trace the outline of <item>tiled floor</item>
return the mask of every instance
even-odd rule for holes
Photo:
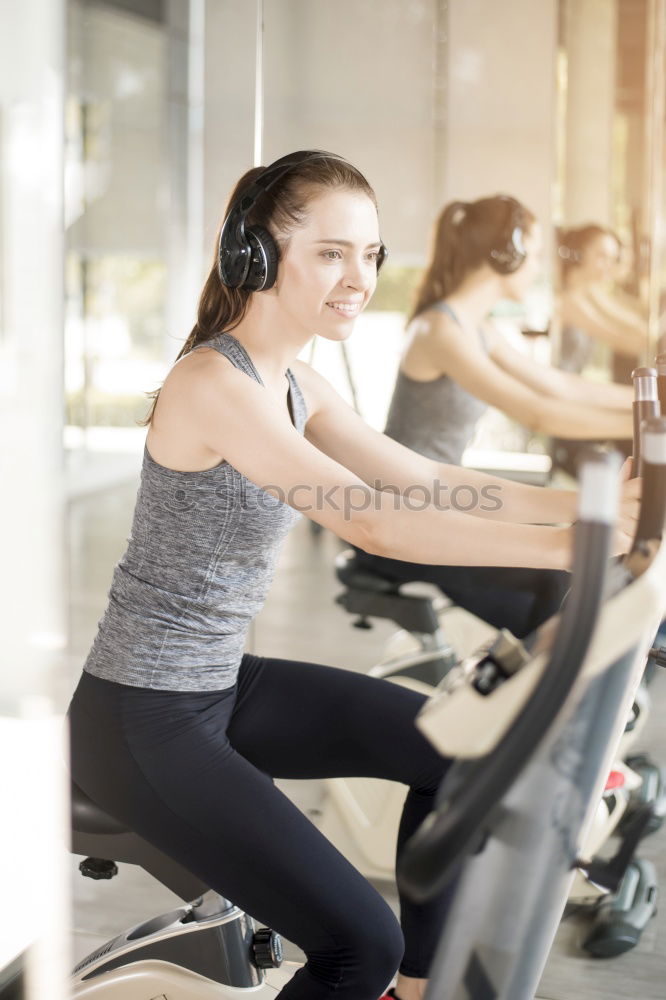
[[[383,622],[370,631],[353,629],[349,617],[333,601],[338,588],[331,566],[339,545],[328,533],[314,535],[305,521],[297,526],[286,546],[268,602],[253,629],[252,648],[255,652],[330,663],[355,670],[369,670],[394,628]],[[102,611],[113,565],[122,552],[129,526],[135,487],[128,486],[79,499],[72,504],[70,522],[71,567],[70,578],[71,669],[62,680],[62,701],[68,698]],[[586,922],[572,919],[562,922],[538,994],[544,1000],[662,1000],[666,997],[666,910],[661,910],[651,922],[635,950],[615,960],[594,960],[584,957],[578,946]],[[110,883],[95,883],[76,875],[74,880],[75,928],[73,948],[76,961],[124,927],[172,906],[175,898],[138,869],[122,866],[120,875]],[[653,708],[641,746],[659,760],[666,762],[666,729],[661,722],[666,705],[666,677],[658,677],[653,686]],[[301,808],[310,811],[321,807],[325,792],[318,782],[285,782],[281,784]],[[640,852],[655,863],[661,883],[666,885],[666,829],[645,840]],[[394,887],[388,882],[376,883],[394,909],[397,903]],[[298,959],[298,949],[287,944],[287,958]],[[73,876],[79,859],[72,858]]]

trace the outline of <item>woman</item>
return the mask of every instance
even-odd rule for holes
[[[401,928],[380,896],[273,784],[271,779],[364,775],[398,780],[410,786],[399,834],[399,849],[427,815],[447,765],[413,726],[422,696],[346,670],[242,654],[248,625],[263,603],[282,539],[300,510],[349,541],[386,555],[427,560],[485,561],[566,568],[570,554],[570,528],[541,525],[572,520],[571,495],[500,483],[501,504],[465,515],[428,506],[413,511],[400,495],[413,483],[458,482],[461,472],[432,463],[368,428],[317,374],[295,358],[314,332],[331,340],[345,340],[373,292],[384,249],[379,236],[375,197],[365,178],[347,162],[330,154],[304,151],[244,174],[234,191],[220,237],[218,258],[204,286],[196,323],[156,399],[149,423],[140,487],[128,549],[115,570],[108,604],[70,708],[73,778],[92,799],[242,908],[301,947],[308,959],[280,995],[291,1000],[375,1000],[400,966],[395,991],[400,1000],[422,1000],[429,966],[448,904],[446,893],[423,907],[402,899]],[[637,485],[626,482],[623,521],[614,547],[626,550],[636,511]],[[478,475],[479,487],[499,483]],[[380,479],[394,488],[383,493]]]
[[[610,230],[595,224],[587,225],[567,230],[559,237],[557,253],[561,268],[561,286],[557,304],[557,318],[560,325],[560,367],[568,371],[581,372],[590,359],[595,341],[599,341],[629,360],[631,367],[635,367],[638,358],[645,350],[647,338],[647,323],[635,304],[624,301],[610,290],[617,271],[621,248],[617,236]]]
[[[580,373],[592,359],[595,343],[601,343],[612,350],[612,372],[616,381],[629,384],[631,372],[638,364],[647,344],[647,321],[639,312],[637,301],[611,291],[622,249],[617,236],[610,230],[593,223],[562,232],[558,240],[557,254],[560,265],[560,290],[556,302],[555,324],[559,331],[559,367],[566,371]],[[551,455],[556,466],[571,474],[575,473],[579,452],[593,443],[595,439],[577,442],[556,437],[552,441]],[[628,454],[628,444],[617,441],[614,446]]]
[[[387,418],[385,434],[432,460],[460,465],[463,452],[488,404],[531,429],[568,438],[632,438],[631,391],[628,387],[598,384],[536,363],[515,349],[486,318],[501,299],[522,300],[540,270],[541,231],[533,215],[513,198],[500,195],[468,203],[454,202],[445,207],[437,221],[432,252],[408,326],[408,336]],[[358,565],[396,581],[420,580],[436,584],[452,601],[496,627],[506,627],[521,639],[558,610],[568,584],[567,574],[521,569],[482,568],[456,565],[423,566],[411,561],[386,560],[358,551]]]

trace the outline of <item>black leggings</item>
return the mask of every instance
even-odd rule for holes
[[[422,906],[401,897],[401,925],[380,895],[273,783],[272,778],[313,778],[367,776],[399,781],[409,786],[398,835],[398,851],[431,810],[436,791],[449,765],[413,725],[425,696],[392,683],[332,667],[245,655],[236,687],[217,692],[177,692],[143,689],[114,683],[83,673],[70,707],[73,780],[98,804],[260,922],[274,928],[304,951],[308,960],[279,995],[287,1000],[377,1000],[398,968],[407,976],[426,977],[449,903],[450,891]]]
[[[570,585],[570,574],[564,571],[480,566],[447,566],[422,564],[372,555],[356,548],[358,567],[367,569],[398,583],[414,581],[433,583],[455,604],[474,614],[496,628],[507,628],[518,638],[525,638],[547,619],[557,613]]]

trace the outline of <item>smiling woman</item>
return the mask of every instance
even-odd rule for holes
[[[448,765],[412,724],[425,699],[414,691],[333,667],[251,656],[243,652],[246,633],[270,585],[282,541],[299,511],[370,552],[423,562],[567,568],[571,529],[548,526],[571,521],[574,505],[571,493],[512,484],[431,461],[369,428],[320,376],[295,358],[314,333],[336,342],[350,336],[356,316],[369,302],[384,255],[373,191],[359,170],[338,156],[314,150],[295,153],[243,175],[232,196],[194,327],[152,406],[141,481],[128,548],[114,572],[110,598],[70,708],[73,777],[88,797],[229,899],[301,947],[308,960],[281,992],[285,1000],[376,1000],[398,970],[395,997],[420,1000],[449,901],[447,891],[425,906],[402,899],[400,926],[382,898],[269,779],[360,775],[398,781],[408,785],[398,851],[428,814]],[[498,502],[462,512],[433,499],[440,486],[473,488],[479,497],[497,489]],[[625,486],[624,522],[616,537],[616,552],[627,549],[639,488],[635,481]],[[416,506],[409,501],[416,486],[424,499]]]
[[[353,241],[336,238],[325,238],[315,241],[314,246],[324,248],[319,255],[327,261],[338,266],[345,264],[345,256],[349,256],[355,249]],[[355,294],[350,290],[345,299],[327,301],[326,305],[342,316],[349,318],[355,318],[362,310],[368,300],[364,294]],[[385,257],[387,249],[378,241],[367,246],[362,261],[371,268],[371,277],[375,278],[381,262]],[[335,193],[328,196],[329,212],[344,211],[348,206],[348,200],[344,198],[344,204],[338,204],[341,200]],[[367,198],[366,203],[359,206],[360,211],[367,207]],[[360,284],[364,284],[362,277]],[[323,210],[325,206],[319,206]]]

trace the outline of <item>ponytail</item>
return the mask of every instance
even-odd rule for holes
[[[461,235],[469,203],[462,201],[454,201],[444,208],[436,223],[432,244],[430,263],[418,288],[414,307],[409,318],[409,322],[436,302],[446,297],[460,283],[457,274],[461,257]]]
[[[436,302],[444,299],[456,291],[468,274],[488,262],[492,249],[503,245],[507,238],[506,230],[510,220],[515,218],[522,231],[528,230],[535,220],[533,214],[519,202],[504,195],[497,195],[472,202],[454,201],[445,207],[436,223],[430,261],[417,293],[415,304],[409,318],[408,323]],[[508,203],[515,207],[508,209]]]

